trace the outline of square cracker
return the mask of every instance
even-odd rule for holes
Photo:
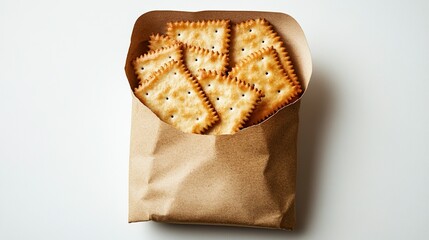
[[[206,21],[195,21],[193,22],[187,21],[167,22],[167,35],[172,39],[177,40],[186,44],[197,46],[206,49],[216,51],[227,54],[229,50],[230,32],[230,20],[210,20]]]
[[[157,115],[161,120],[174,126],[183,132],[192,133],[201,133],[207,129],[219,119],[218,115],[203,92],[196,79],[193,78],[182,63],[172,60],[161,67],[161,69],[154,73],[148,81],[144,85],[140,85],[135,91],[137,98]]]
[[[264,48],[250,55],[240,62],[231,70],[230,75],[236,77],[245,81],[261,91],[264,95],[260,103],[252,113],[248,122],[248,126],[262,122],[264,120],[276,112],[281,108],[291,102],[291,100],[301,92],[300,86],[293,83],[285,72],[280,62],[279,61],[277,53],[273,46],[268,48]]]
[[[198,80],[203,90],[219,115],[220,121],[207,131],[206,133],[215,135],[222,134],[232,134],[240,130],[244,125],[251,113],[259,102],[262,96],[262,93],[248,84],[235,78],[222,75],[214,71],[207,71],[200,68]]]
[[[194,76],[198,75],[198,69],[204,69],[218,72],[219,73],[225,73],[229,62],[228,56],[229,55],[205,49],[193,45],[183,44],[183,58],[187,67]],[[151,34],[149,42],[149,49],[154,50],[174,44],[180,43],[179,41],[173,40],[167,36],[159,34]]]
[[[145,54],[135,59],[133,63],[135,72],[141,84],[143,84],[151,75],[162,67],[166,63],[172,60],[181,61],[183,58],[181,44],[178,43],[173,45],[163,48],[155,50],[152,50]]]
[[[281,39],[279,35],[273,30],[273,26],[265,19],[252,19],[241,23],[237,24],[232,27],[232,34],[230,56],[232,67],[253,52],[255,52],[263,48],[273,46],[279,55],[280,61],[283,67],[286,71],[289,77],[295,85],[300,85],[298,78],[294,72],[293,65]]]

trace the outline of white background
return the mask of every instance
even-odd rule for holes
[[[429,115],[428,111],[429,99],[429,1],[357,1],[353,0],[323,1],[284,0],[240,1],[95,1],[46,1],[0,0],[0,239],[277,239],[429,239]],[[130,91],[123,68],[134,21],[145,11],[169,9],[194,11],[208,9],[278,11],[290,14],[300,23],[306,34],[312,52],[314,67],[312,82],[302,102],[299,141],[298,211],[298,227],[297,232],[205,226],[182,226],[151,223],[127,224],[127,188],[131,101]]]

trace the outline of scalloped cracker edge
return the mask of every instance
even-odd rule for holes
[[[172,60],[178,61],[182,61],[183,57],[182,49],[180,43],[178,43],[167,47],[150,51],[134,60],[133,64],[135,72],[140,83],[140,84],[144,84],[154,73],[160,69],[163,65]]]
[[[228,54],[229,50],[230,32],[231,31],[230,24],[230,20],[209,20],[205,21],[185,21],[167,22],[167,36],[175,40],[191,45],[197,46],[206,49],[220,52],[221,53]]]
[[[204,69],[212,71],[216,71],[223,74],[226,72],[229,61],[228,55],[214,51],[209,50],[201,48],[197,46],[190,45],[171,39],[167,36],[160,34],[151,34],[149,42],[149,49],[154,50],[159,49],[173,44],[182,43],[183,45],[183,57],[185,64],[190,71],[194,76],[198,75],[198,69]]]
[[[150,109],[163,121],[174,126],[180,130],[187,133],[201,133],[205,131],[220,119],[219,117],[198,83],[192,76],[186,68],[183,63],[172,60],[164,65],[150,77],[145,84],[140,86],[135,90],[135,94],[140,101]]]
[[[184,52],[183,57],[186,65],[190,71],[194,76],[198,76],[198,70],[201,69],[216,71],[220,73],[226,73],[227,67],[229,60],[227,54],[223,54],[209,50],[194,46],[188,45],[184,45]]]
[[[259,18],[245,21],[237,24],[232,27],[232,34],[230,54],[231,64],[232,67],[250,54],[264,48],[272,46],[275,48],[279,56],[281,62],[289,77],[295,85],[300,85],[298,78],[294,71],[293,65],[291,61],[288,53],[280,37],[276,31],[275,33],[273,26],[265,19]]]
[[[152,50],[157,50],[163,48],[179,43],[179,41],[174,40],[165,35],[157,33],[155,34],[151,34],[149,38],[149,49]]]
[[[261,92],[248,84],[236,78],[226,76],[220,74],[215,71],[207,71],[203,69],[199,69],[199,76],[197,79],[208,98],[213,105],[219,116],[220,120],[211,128],[205,133],[216,135],[225,134],[232,134],[242,129],[252,112],[260,101],[262,96]]]
[[[302,91],[299,85],[295,85],[289,78],[280,62],[276,50],[272,47],[261,49],[256,52],[252,53],[236,65],[231,71],[229,75],[243,80],[260,90],[261,90],[264,96],[259,104],[253,112],[246,126],[257,124],[266,119],[288,104],[296,96]]]

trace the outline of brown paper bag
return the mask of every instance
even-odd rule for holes
[[[298,115],[300,103],[299,99],[260,124],[244,129],[233,135],[212,136],[184,133],[161,121],[133,95],[129,182],[129,222],[146,221],[150,220],[175,223],[210,224],[289,229],[293,229],[295,224],[295,203]],[[125,68],[131,89],[137,88],[138,82],[133,70],[132,61],[137,57],[147,51],[148,39],[151,33],[165,33],[165,22],[180,20],[229,19],[234,23],[254,18],[262,17],[271,22],[283,39],[293,61],[297,74],[305,89],[308,84],[312,69],[310,54],[305,37],[298,23],[291,17],[282,13],[229,11],[182,12],[177,11],[153,11],[144,14],[135,22]]]

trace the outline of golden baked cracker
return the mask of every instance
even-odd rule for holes
[[[227,66],[229,62],[228,56],[229,55],[205,49],[193,45],[183,44],[183,58],[187,67],[194,76],[197,76],[198,72],[198,69],[204,69],[209,70],[216,71],[220,73],[225,73]],[[160,48],[173,44],[178,43],[178,41],[172,40],[168,36],[157,34],[150,36],[149,47],[152,51],[153,50]]]
[[[181,61],[183,57],[182,53],[181,44],[177,44],[161,49],[151,51],[139,57],[133,62],[136,75],[142,85],[154,72],[155,72],[161,68],[164,64],[172,60]]]
[[[232,28],[232,34],[230,56],[232,67],[251,53],[267,47],[273,46],[276,50],[279,56],[281,62],[289,77],[294,82],[295,86],[300,84],[296,75],[290,58],[279,35],[273,30],[273,26],[265,19],[253,19],[234,25]]]
[[[289,103],[301,90],[300,86],[293,83],[285,72],[278,58],[278,55],[273,46],[268,48],[264,48],[251,54],[239,63],[231,70],[230,75],[236,77],[245,81],[261,91],[264,95],[260,103],[253,112],[250,117],[247,125],[249,126],[261,122]]]
[[[226,53],[224,54],[217,52],[190,45],[184,45],[184,52],[183,57],[186,65],[190,71],[194,76],[198,76],[198,70],[201,69],[216,71],[220,73],[225,73],[229,60]]]
[[[140,85],[135,91],[135,95],[162,120],[176,127],[184,132],[191,133],[200,133],[204,131],[217,121],[219,118],[216,112],[202,90],[196,79],[193,78],[187,70],[183,63],[172,60],[161,67],[161,69],[154,73],[144,85]]]
[[[179,43],[178,41],[172,39],[165,35],[157,33],[158,34],[154,34],[150,35],[149,40],[149,49],[151,50],[155,50],[163,48]]]
[[[207,131],[206,133],[215,135],[222,134],[233,134],[241,129],[260,100],[262,96],[262,93],[248,84],[235,78],[219,74],[215,71],[207,71],[200,68],[198,80],[203,90],[219,115],[220,121]]]
[[[229,50],[230,32],[230,20],[211,20],[207,21],[196,21],[192,22],[188,21],[168,22],[167,25],[167,35],[172,39],[191,45],[198,46],[205,49],[216,51],[227,54]]]

